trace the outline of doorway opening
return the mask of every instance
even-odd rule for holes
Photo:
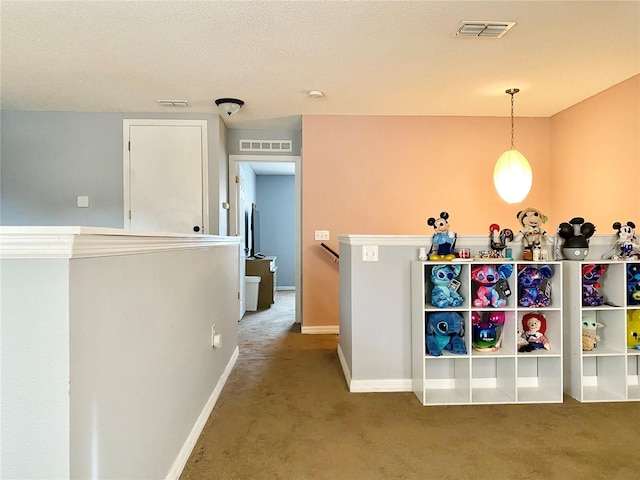
[[[241,237],[239,276],[240,282],[239,289],[241,296],[240,319],[246,311],[245,292],[245,262],[251,255],[260,254],[266,257],[276,256],[275,263],[278,268],[276,294],[276,301],[278,291],[294,291],[295,305],[295,323],[302,323],[301,312],[302,285],[301,278],[301,157],[293,155],[229,155],[229,234]],[[288,215],[293,214],[293,224],[288,228],[282,227],[282,234],[288,237],[277,240],[278,247],[274,246],[273,239],[280,234],[274,231],[274,225],[289,224]],[[260,230],[252,232],[251,212],[254,207],[260,212]],[[282,205],[282,216],[275,210],[278,201],[287,203]],[[259,252],[255,251],[255,235],[259,235]],[[287,198],[283,191],[290,191],[291,196]]]

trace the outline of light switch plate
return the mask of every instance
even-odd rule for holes
[[[89,206],[89,197],[87,196],[77,196],[77,207],[84,208],[90,207]]]
[[[378,246],[363,246],[362,249],[362,261],[370,261],[377,262],[378,260]]]

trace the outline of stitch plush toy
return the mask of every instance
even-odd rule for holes
[[[457,291],[451,288],[454,278],[460,275],[461,267],[458,263],[453,265],[437,265],[432,268],[431,275],[431,280],[433,287],[431,297],[431,302],[433,306],[441,308],[450,307],[457,307],[461,305],[464,299]]]
[[[561,223],[558,227],[558,235],[564,239],[563,252],[564,257],[569,260],[583,260],[587,256],[589,249],[588,239],[595,233],[595,226],[589,222],[585,222],[584,218],[580,217],[574,217],[568,222]]]
[[[627,305],[640,305],[640,264],[634,263],[628,263],[627,266]]]
[[[598,281],[600,278],[606,271],[607,266],[602,264],[584,264],[582,267],[582,302],[583,306],[599,306],[604,304],[605,299],[598,291],[600,284]]]
[[[552,278],[552,271],[550,265],[543,265],[538,268],[534,266],[525,266],[520,269],[518,273],[519,295],[519,305],[523,307],[544,307],[551,304],[551,298],[547,291],[549,284],[545,280]]]
[[[429,254],[429,259],[433,261],[449,261],[455,259],[455,246],[457,235],[455,232],[450,231],[448,222],[449,214],[446,212],[441,212],[439,218],[430,217],[427,221],[427,225],[434,227],[434,233],[431,248]]]
[[[464,338],[464,319],[458,312],[443,312],[430,313],[427,318],[426,343],[427,351],[430,356],[441,356],[444,350],[450,351],[454,354],[467,354]]]
[[[514,242],[522,240],[524,249],[522,255],[523,260],[534,260],[534,250],[540,250],[543,238],[549,243],[553,243],[553,237],[541,228],[543,224],[547,222],[547,217],[538,210],[534,208],[525,208],[516,215],[522,226],[521,230],[513,239]]]
[[[597,342],[601,341],[601,338],[597,334],[597,329],[605,326],[594,319],[588,318],[583,317],[582,324],[582,351],[590,351],[597,347]]]
[[[471,278],[474,284],[478,286],[473,304],[476,307],[484,307],[491,306],[501,308],[506,305],[506,301],[505,297],[510,294],[509,284],[505,280],[510,277],[513,271],[513,266],[510,264],[503,264],[498,267],[495,265],[488,264],[474,267],[471,272]]]
[[[518,348],[518,352],[530,352],[536,350],[543,349],[550,350],[550,344],[548,339],[545,334],[546,332],[546,320],[545,316],[536,312],[523,315],[522,322],[523,332],[521,336],[524,341]]]

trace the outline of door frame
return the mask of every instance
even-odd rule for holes
[[[124,229],[131,229],[131,220],[130,216],[131,202],[131,179],[130,174],[131,170],[130,151],[130,127],[135,126],[195,126],[200,127],[201,137],[201,173],[202,177],[201,181],[202,195],[202,216],[203,228],[201,234],[209,234],[209,213],[208,170],[208,163],[207,120],[154,119],[123,119],[123,192],[124,198],[123,207]]]
[[[301,156],[297,155],[229,155],[229,201],[230,205],[229,214],[229,231],[231,236],[239,236],[238,216],[237,207],[237,191],[235,178],[239,171],[239,163],[246,162],[294,162],[295,217],[295,279],[296,283],[295,298],[295,322],[301,324],[302,320],[302,219],[302,209],[301,205],[302,193],[302,179]],[[244,278],[240,278],[239,281],[244,283]]]

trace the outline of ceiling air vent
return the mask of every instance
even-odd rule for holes
[[[169,107],[188,107],[189,105],[187,101],[181,100],[157,100],[157,103],[162,106]]]
[[[495,22],[473,21],[462,21],[458,26],[455,36],[460,37],[496,38],[500,38],[506,34],[517,22]]]
[[[239,150],[243,152],[292,152],[292,140],[259,140],[241,139],[239,142]]]

